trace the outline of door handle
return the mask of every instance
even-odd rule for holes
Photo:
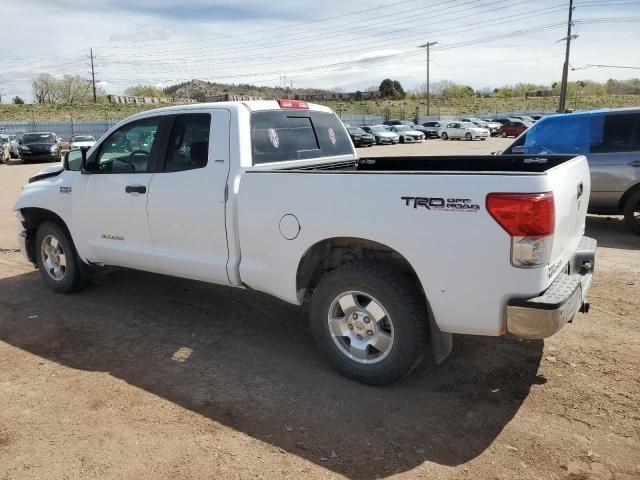
[[[146,194],[147,189],[146,186],[141,186],[129,185],[125,187],[125,192],[128,193],[133,193]]]

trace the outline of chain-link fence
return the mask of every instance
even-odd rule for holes
[[[119,120],[71,120],[65,121],[38,121],[40,120],[27,121],[0,122],[0,132],[11,134],[21,135],[25,133],[40,132],[50,132],[54,133],[61,139],[66,141],[75,135],[91,135],[97,139],[106,133]]]

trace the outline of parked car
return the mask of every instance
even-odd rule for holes
[[[490,121],[498,123],[502,125],[513,121],[517,121],[518,120],[513,118],[507,117],[500,117],[492,120],[488,120]]]
[[[441,136],[442,140],[455,139],[465,139],[470,141],[479,139],[481,140],[485,140],[490,137],[489,130],[485,128],[481,128],[470,122],[455,121],[447,123],[441,131]]]
[[[589,203],[589,212],[594,214],[623,215],[626,223],[633,232],[640,235],[640,108],[632,108],[545,116],[518,138],[503,153],[548,154],[582,154],[586,156],[590,167],[592,191]]]
[[[20,156],[23,164],[32,161],[61,161],[61,153],[58,138],[54,133],[48,132],[37,132],[35,133],[25,133],[19,143]]]
[[[421,125],[418,125],[412,121],[406,120],[389,120],[382,123],[386,126],[391,126],[396,125],[394,126],[402,125],[409,126],[413,130],[421,132],[427,138],[427,132],[426,128]]]
[[[407,125],[391,125],[386,127],[388,131],[392,132],[398,135],[399,139],[399,143],[408,143],[421,142],[425,139],[425,134],[416,130],[411,127]]]
[[[522,121],[513,121],[506,123],[501,127],[500,132],[500,136],[504,138],[511,136],[512,137],[517,137],[525,131],[530,125]]]
[[[5,134],[0,134],[0,163],[6,163],[10,160],[11,156],[10,141],[9,136]]]
[[[525,123],[532,124],[536,122],[536,120],[530,116],[526,115],[517,115],[519,116],[514,116],[512,117],[513,119],[522,121]]]
[[[489,130],[491,136],[497,136],[500,131],[501,124],[497,122],[488,121],[475,117],[470,117],[468,118],[463,118],[462,121],[465,122],[470,122],[481,128],[485,128]]]
[[[347,130],[355,147],[369,147],[376,143],[374,136],[364,131],[362,128],[358,127],[346,126]]]
[[[94,137],[90,135],[74,135],[71,139],[69,146],[69,150],[74,150],[79,149],[83,147],[90,148],[97,142]]]
[[[441,129],[444,124],[438,121],[429,121],[422,124],[425,130],[426,138],[439,138],[441,133]]]
[[[540,120],[541,119],[546,115],[543,114],[539,114],[535,115],[531,115],[531,118],[536,121]]]
[[[376,125],[372,126],[362,126],[361,128],[366,132],[374,136],[376,143],[380,145],[385,144],[397,144],[399,141],[399,136],[393,132],[389,132],[383,125]]]
[[[590,182],[587,162],[582,156],[539,156],[538,162],[494,156],[394,157],[359,159],[345,128],[331,109],[297,100],[194,104],[141,112],[115,125],[89,152],[83,149],[68,152],[65,162],[29,179],[13,208],[18,219],[20,248],[38,269],[45,284],[58,294],[82,290],[98,265],[113,265],[265,292],[293,304],[309,306],[312,335],[331,364],[346,376],[369,384],[384,384],[404,376],[418,364],[430,342],[439,363],[451,352],[452,333],[500,336],[508,333],[527,339],[548,337],[573,320],[578,310],[587,311],[587,296],[591,283],[596,242],[583,236]],[[141,138],[154,138],[145,150],[119,141],[124,137],[141,144]],[[282,349],[291,340],[282,337]]]

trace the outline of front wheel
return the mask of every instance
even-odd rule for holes
[[[472,141],[473,139],[473,137],[471,133],[468,133],[465,135],[465,139],[468,141]]]
[[[625,222],[630,229],[636,234],[640,235],[640,191],[637,191],[629,197],[625,205],[624,210],[624,214]]]
[[[334,368],[344,375],[363,383],[377,385],[389,383],[406,375],[421,361],[426,343],[427,327],[426,303],[414,283],[407,276],[388,267],[361,263],[350,263],[342,266],[325,275],[315,290],[311,301],[311,326],[316,342]]]
[[[72,241],[67,232],[57,224],[52,222],[44,222],[39,227],[36,234],[35,254],[37,266],[44,281],[54,292],[66,294],[83,289],[89,281],[83,274],[81,264]]]
[[[502,132],[501,135],[502,138],[507,138],[507,134],[506,132]]]
[[[448,138],[449,138],[447,133],[445,132],[443,132],[441,136],[442,140],[448,140]]]

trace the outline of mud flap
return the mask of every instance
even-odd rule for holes
[[[452,350],[452,333],[443,332],[438,328],[433,314],[430,308],[429,309],[430,337],[434,356],[437,364],[441,363],[448,357]]]

